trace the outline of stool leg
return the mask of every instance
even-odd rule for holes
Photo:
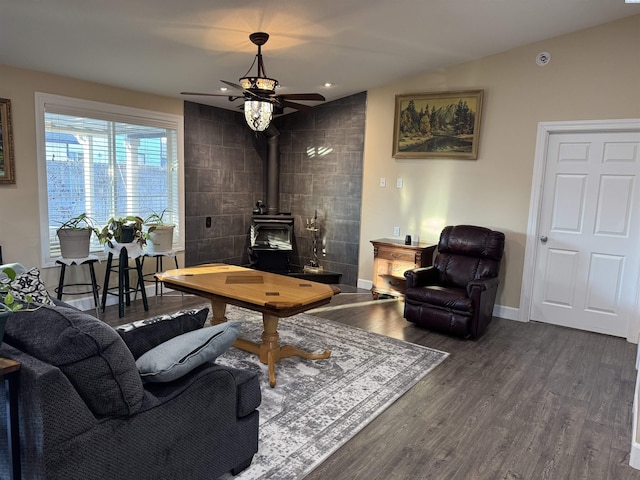
[[[143,301],[144,310],[147,311],[149,310],[147,298],[144,283],[143,273],[141,263],[139,257],[135,259],[135,260],[138,277],[138,283],[141,293]]]
[[[65,271],[66,265],[67,264],[61,263],[61,268],[58,287],[57,292],[57,298],[58,300],[62,300],[64,284]]]
[[[99,298],[98,289],[95,272],[94,268],[93,261],[91,261],[88,263],[91,280],[93,296],[94,300],[94,304],[96,309],[96,313],[98,314],[98,310]]]
[[[141,258],[141,268],[144,269],[145,256],[144,254]],[[134,292],[134,303],[137,299],[137,297],[138,289],[135,289]]]
[[[174,261],[176,269],[179,269],[177,255],[174,257]],[[181,295],[183,299],[184,297],[184,292],[181,292]]]
[[[160,256],[155,260],[157,260],[156,265],[156,273],[164,271],[163,270],[163,258],[164,257]],[[154,276],[155,280],[155,291],[156,297],[158,294],[158,289],[159,283],[158,278]],[[163,293],[163,284],[160,284],[160,294],[162,297]]]
[[[105,280],[103,286],[103,291],[101,308],[103,313],[105,311],[106,301],[108,292],[110,272],[111,272],[113,255],[114,254],[110,253],[108,255],[106,270],[105,275]]]
[[[118,275],[119,279],[118,286],[118,296],[119,314],[119,318],[122,318],[124,315],[124,301],[125,285],[128,291],[128,273],[127,269],[128,265],[128,254],[126,248],[121,248],[119,259]]]

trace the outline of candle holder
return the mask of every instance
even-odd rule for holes
[[[323,267],[319,265],[318,254],[317,256],[318,237],[318,233],[320,229],[318,228],[317,215],[317,210],[315,210],[314,218],[306,218],[306,231],[312,232],[313,236],[312,241],[312,248],[311,257],[308,263],[303,267],[303,271],[307,273],[318,273],[323,271]]]

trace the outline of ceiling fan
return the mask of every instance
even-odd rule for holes
[[[262,32],[255,32],[248,37],[258,48],[258,52],[252,64],[246,74],[239,79],[239,84],[227,81],[221,80],[225,84],[241,93],[233,95],[191,92],[180,92],[184,95],[227,96],[230,102],[244,98],[244,106],[245,118],[249,126],[256,131],[264,131],[268,126],[274,114],[282,114],[285,107],[301,110],[309,110],[310,106],[291,101],[292,100],[325,101],[325,97],[317,93],[279,94],[275,92],[279,82],[275,79],[267,77],[261,51],[261,47],[269,40],[269,34]],[[251,70],[257,62],[257,70],[255,76],[250,75]]]

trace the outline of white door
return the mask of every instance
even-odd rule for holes
[[[628,337],[630,323],[635,312],[640,266],[640,195],[640,132],[595,132],[555,132],[549,135],[541,197],[530,314],[530,319],[575,328],[624,337]]]

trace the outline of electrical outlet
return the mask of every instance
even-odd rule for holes
[[[394,231],[393,235],[396,236],[400,236],[400,228],[399,226],[395,226],[394,229]]]
[[[211,228],[212,222],[212,218],[209,216],[207,216],[205,220],[205,227],[207,228]]]
[[[386,178],[384,177],[380,177],[380,181],[379,185],[381,188],[385,188],[386,186]]]

